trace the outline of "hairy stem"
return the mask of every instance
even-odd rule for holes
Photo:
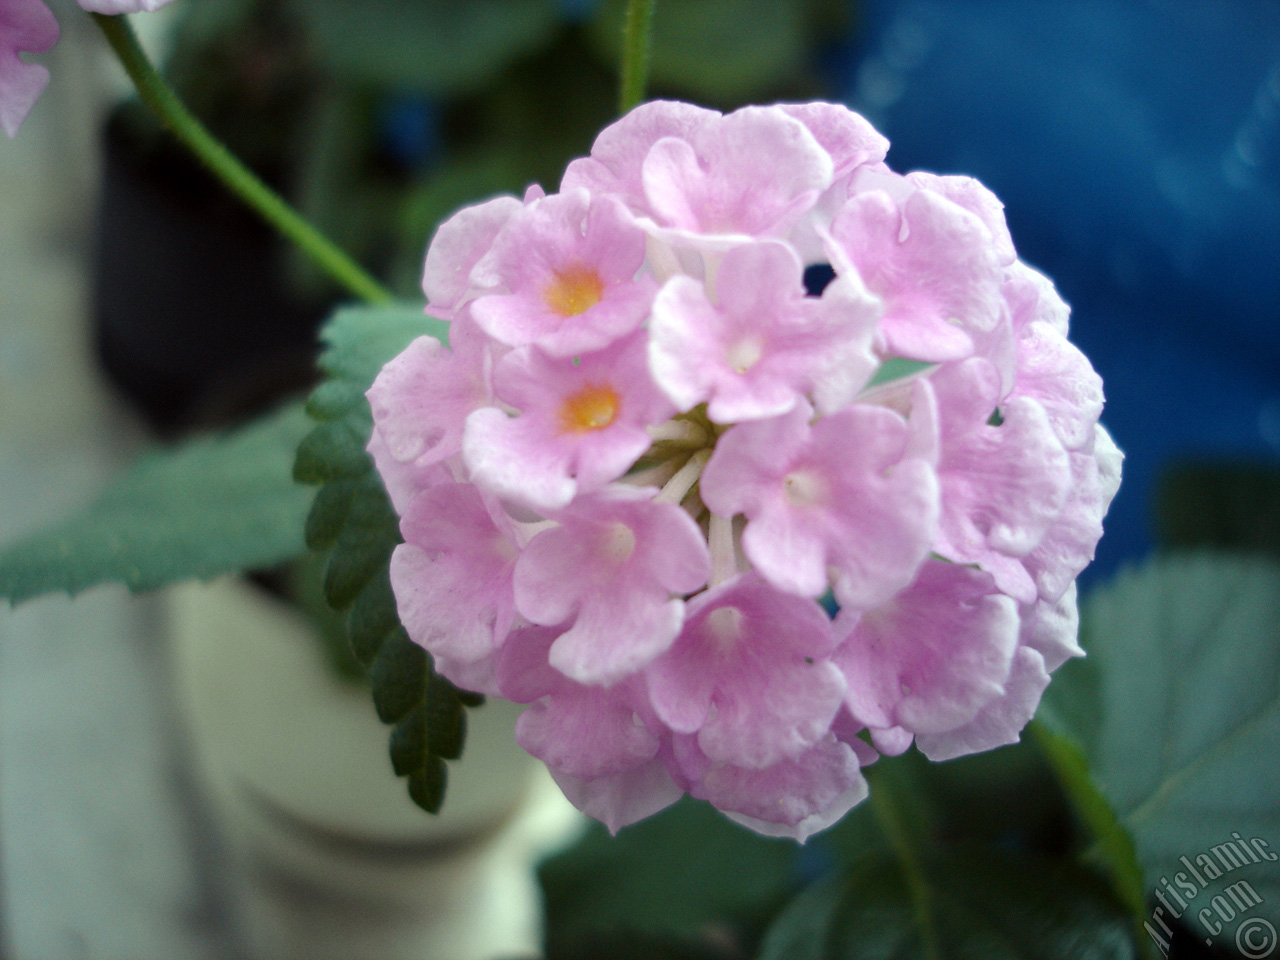
[[[221,182],[307,255],[312,261],[352,294],[371,304],[389,304],[394,298],[384,287],[297,213],[218,141],[189,111],[152,65],[125,16],[91,14],[133,82],[142,100]]]

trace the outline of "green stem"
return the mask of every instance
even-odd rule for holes
[[[870,794],[872,810],[899,863],[911,902],[917,926],[920,932],[922,951],[927,960],[938,960],[941,954],[935,930],[930,890],[909,829],[901,813],[895,787],[890,784],[890,778],[878,772],[868,780],[875,779]]]
[[[620,98],[620,112],[626,113],[644,100],[648,77],[652,24],[656,0],[629,0],[625,19]]]
[[[1092,835],[1095,841],[1083,859],[1095,861],[1105,871],[1117,896],[1132,915],[1140,956],[1152,957],[1151,943],[1142,926],[1146,908],[1146,894],[1133,840],[1109,803],[1093,782],[1085,755],[1075,743],[1047,726],[1036,718],[1028,725],[1027,730],[1053,769],[1073,809]]]
[[[389,291],[299,215],[220,143],[186,108],[152,65],[125,16],[91,14],[135,85],[141,98],[218,179],[305,253],[324,271],[354,295],[371,304],[386,304],[394,300]]]

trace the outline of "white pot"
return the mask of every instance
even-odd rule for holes
[[[512,736],[517,707],[495,699],[469,712],[464,759],[451,763],[444,809],[434,817],[415,806],[390,768],[387,728],[375,716],[367,684],[345,682],[334,675],[307,623],[296,612],[237,579],[206,585],[187,585],[170,592],[178,693],[187,718],[199,776],[234,857],[236,898],[255,955],[265,958],[324,960],[478,960],[539,954],[541,906],[533,870],[536,860],[578,832],[581,821],[537,762],[519,749]]]

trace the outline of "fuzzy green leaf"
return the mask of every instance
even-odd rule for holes
[[[331,606],[339,610],[346,610],[368,583],[388,564],[391,552],[399,541],[398,520],[377,478],[370,478],[370,482],[360,485],[352,502],[332,553],[325,574],[325,594]]]
[[[425,766],[411,774],[408,779],[408,793],[415,803],[429,813],[438,813],[443,803],[447,782],[447,769],[445,763],[437,757],[428,757]]]
[[[372,664],[386,638],[400,626],[394,597],[387,570],[380,570],[365,586],[352,604],[347,621],[347,631],[352,650],[358,661],[367,666]]]
[[[400,540],[397,517],[365,450],[373,425],[365,393],[381,367],[419,335],[443,338],[448,326],[425,316],[417,307],[391,307],[340,310],[321,334],[327,346],[319,365],[331,377],[314,392],[306,408],[320,423],[299,446],[294,476],[320,485],[306,527],[307,543],[314,549],[329,549],[323,579],[324,597],[334,610],[348,610],[344,625],[354,658],[367,667],[375,709],[382,722],[395,725],[390,738],[390,756],[396,775],[408,777],[409,797],[429,812],[438,812],[443,799],[447,776],[443,760],[460,757],[465,731],[462,696],[448,682],[433,673],[425,650],[410,640],[400,623],[388,575],[389,558]]]
[[[397,629],[383,643],[370,669],[374,703],[380,720],[388,724],[397,723],[422,702],[427,689],[428,658],[423,648],[411,641],[403,629]]]
[[[94,503],[55,526],[37,532],[0,551],[0,595],[15,603],[52,590],[73,594],[103,582],[122,582],[132,591],[149,590],[189,578],[206,579],[233,571],[276,565],[303,553],[303,531],[310,493],[292,481],[290,469],[293,452],[310,426],[298,403],[224,436],[197,440],[173,449],[148,454],[113,482]]]
[[[1149,891],[1162,890],[1161,876],[1174,883],[1179,872],[1192,884],[1191,912],[1201,909],[1227,885],[1245,880],[1263,899],[1268,917],[1280,920],[1280,870],[1273,861],[1256,855],[1253,839],[1265,840],[1273,854],[1280,851],[1280,648],[1280,565],[1270,559],[1203,552],[1165,557],[1125,573],[1089,597],[1081,612],[1089,626],[1090,655],[1098,661],[1104,722],[1091,758],[1095,776],[1134,837]],[[1222,858],[1240,859],[1229,847],[1237,833],[1255,852],[1227,870]],[[1224,875],[1219,881],[1201,864],[1202,885],[1181,858],[1198,865],[1203,854]]]
[[[430,755],[427,746],[427,730],[424,707],[419,705],[400,721],[393,730],[390,739],[390,752],[393,768],[397,776],[406,777],[424,769]]]
[[[318,425],[304,437],[297,449],[297,456],[294,467],[294,479],[303,484],[316,484],[339,480],[358,478],[372,470],[372,462],[365,449],[368,439],[367,431],[361,431],[358,425],[344,419],[339,421],[327,422]]]
[[[455,759],[460,758],[465,737],[465,713],[456,689],[439,675],[432,674],[423,701],[425,709],[424,719],[428,741],[427,746],[431,753],[445,759]]]
[[[326,550],[335,544],[346,522],[349,511],[359,486],[359,480],[329,482],[318,491],[307,519],[304,533],[307,547],[312,550]]]

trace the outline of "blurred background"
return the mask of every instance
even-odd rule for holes
[[[743,103],[833,98],[862,112],[891,139],[891,166],[977,176],[1003,200],[1020,257],[1052,277],[1072,309],[1072,337],[1103,375],[1108,403],[1103,420],[1127,455],[1125,477],[1086,586],[1149,554],[1159,531],[1153,503],[1166,498],[1165,526],[1197,523],[1197,490],[1206,469],[1265,479],[1280,463],[1280,4],[1264,0],[658,0],[650,93],[728,110]],[[54,78],[17,141],[0,143],[0,532],[7,540],[83,502],[147,441],[238,422],[311,383],[316,326],[342,296],[214,184],[128,96],[123,79],[82,10],[61,1],[62,44],[44,59]],[[537,181],[554,190],[561,170],[614,115],[622,0],[178,0],[160,14],[133,18],[187,103],[229,146],[327,233],[406,297],[416,297],[422,254],[436,223],[460,205]],[[221,879],[218,843],[189,779],[165,672],[160,609],[106,588],[75,602],[42,599],[0,619],[0,957],[247,956]]]

